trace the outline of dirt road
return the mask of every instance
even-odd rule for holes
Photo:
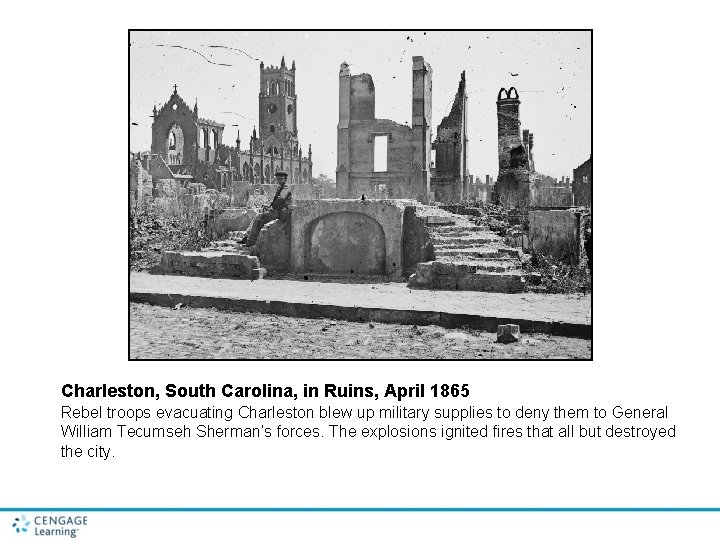
[[[130,303],[130,358],[192,358],[197,359],[234,358],[317,359],[324,358],[357,359],[370,358],[475,359],[505,359],[590,358],[591,344],[589,340],[533,334],[524,335],[518,344],[502,345],[495,342],[496,334],[469,330],[450,330],[435,326],[413,326],[378,323],[361,323],[323,319],[305,319],[253,313],[224,312],[211,309],[173,309],[142,304]]]

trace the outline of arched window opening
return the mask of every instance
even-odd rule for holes
[[[167,146],[167,150],[166,161],[168,165],[181,165],[183,160],[183,152],[184,142],[182,129],[177,124],[173,124],[168,133],[166,142]]]

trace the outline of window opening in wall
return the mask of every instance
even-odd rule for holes
[[[372,197],[379,199],[387,199],[389,191],[387,184],[383,183],[375,183],[372,187]]]
[[[387,157],[388,135],[379,135],[374,137],[374,172],[387,172]]]

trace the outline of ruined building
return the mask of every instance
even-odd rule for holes
[[[155,160],[151,166],[153,176],[168,178],[198,179],[213,175],[218,156],[218,150],[222,142],[224,124],[198,117],[197,101],[192,110],[180,96],[175,85],[171,97],[159,110],[154,106],[153,114],[151,153]]]
[[[432,68],[420,55],[413,58],[412,93],[412,126],[403,125],[391,120],[375,118],[375,88],[370,74],[351,75],[347,62],[341,63],[339,75],[339,113],[336,179],[337,197],[344,198],[377,197],[384,193],[388,198],[413,198],[423,202],[428,202],[430,189]]]
[[[447,203],[455,202],[467,199],[469,194],[467,159],[468,146],[467,129],[467,99],[465,77],[465,72],[463,71],[456,96],[450,112],[442,121],[438,127],[436,138],[431,147],[435,150],[435,161],[434,176],[431,180],[431,187],[436,201]]]
[[[259,118],[260,134],[253,128],[248,149],[241,149],[239,131],[233,148],[222,143],[224,124],[199,117],[197,101],[192,111],[178,93],[176,84],[170,99],[158,111],[156,106],[153,111],[151,172],[154,178],[172,178],[182,183],[199,182],[218,190],[227,189],[231,182],[243,180],[249,183],[272,183],[276,170],[286,170],[290,183],[308,183],[312,176],[312,147],[304,157],[298,138],[297,115],[297,96],[295,82],[295,61],[289,69],[282,57],[280,67],[260,65]]]
[[[507,206],[527,206],[531,203],[532,180],[534,163],[532,157],[532,135],[529,131],[521,132],[521,126],[519,114],[520,100],[516,89],[512,87],[507,91],[503,87],[499,92],[497,99],[499,172],[495,186],[494,196],[497,201]]]
[[[590,158],[573,170],[572,191],[575,205],[590,207],[592,206],[592,154]]]
[[[296,69],[294,60],[291,68],[286,68],[284,56],[279,67],[271,66],[265,69],[264,62],[260,63],[259,119],[260,139],[268,151],[279,157],[282,152],[286,156],[292,155],[297,157],[299,151],[297,121],[297,95],[295,89],[295,75]]]

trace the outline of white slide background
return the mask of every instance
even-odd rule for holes
[[[3,146],[6,150],[4,320],[0,404],[0,507],[351,506],[460,507],[719,507],[717,301],[715,254],[717,183],[717,70],[708,53],[716,48],[712,18],[697,1],[672,9],[656,4],[652,9],[611,2],[591,8],[577,2],[445,5],[415,3],[412,8],[370,2],[312,8],[310,4],[259,6],[175,3],[158,6],[132,2],[121,5],[75,4],[10,7],[3,43],[5,62]],[[594,362],[239,362],[127,363],[127,220],[124,163],[127,140],[127,29],[146,27],[242,27],[249,26],[349,26],[594,28],[595,258]],[[162,386],[170,384],[292,385],[332,383],[362,385],[469,382],[472,395],[466,400],[421,400],[407,406],[554,407],[668,407],[678,437],[666,440],[359,440],[268,440],[117,442],[117,456],[107,462],[60,460],[60,388],[64,383]],[[427,538],[719,538],[720,514],[255,514],[90,514],[93,524],[78,538],[327,538],[404,537]],[[17,537],[10,527],[14,514],[0,513],[0,538]],[[307,405],[363,406],[363,400],[314,400]],[[197,406],[201,400],[163,401],[167,405]],[[212,404],[236,407],[240,402],[217,398]],[[255,407],[283,404],[258,400]],[[273,22],[285,10],[283,24]]]

